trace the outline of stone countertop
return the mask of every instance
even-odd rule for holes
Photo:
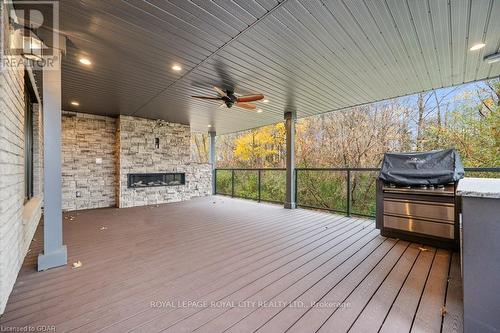
[[[493,198],[500,199],[500,179],[486,178],[465,178],[460,180],[457,189],[456,194],[459,196],[470,197],[474,197]]]

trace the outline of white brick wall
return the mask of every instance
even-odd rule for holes
[[[25,109],[24,94],[24,68],[6,68],[0,72],[0,204],[0,314],[3,313],[6,303],[31,242],[35,230],[41,216],[41,198],[35,198],[25,206],[24,201],[24,116]],[[0,15],[6,12],[2,10]]]

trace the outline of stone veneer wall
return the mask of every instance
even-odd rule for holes
[[[190,156],[190,127],[186,125],[150,120],[127,116],[120,116],[117,133],[119,146],[119,207],[126,207],[156,204],[186,200],[198,196],[211,195],[211,169],[209,164],[192,163]],[[184,172],[186,177],[186,185],[132,189],[127,188],[128,173],[153,173],[155,172]],[[160,147],[155,149],[155,138],[160,138]]]
[[[41,216],[42,196],[36,186],[34,190],[35,197],[24,203],[25,186],[24,171],[24,124],[25,119],[24,78],[24,70],[22,66],[18,68],[6,67],[0,71],[0,203],[0,314],[2,314],[28,249]],[[41,129],[37,127],[34,130],[34,149],[40,149],[41,145],[39,141]],[[34,175],[38,174],[37,184],[39,189],[42,181],[40,177],[41,170],[39,164],[35,164]],[[0,1],[0,15],[5,15],[5,3]],[[34,127],[40,125],[39,118],[34,118]],[[0,26],[0,33],[4,33],[8,27]],[[40,115],[37,108],[35,114]],[[5,18],[3,22],[9,22]],[[5,57],[1,53],[0,57]]]
[[[62,208],[66,211],[116,206],[116,189],[117,184],[116,169],[116,118],[76,113],[64,112],[62,118],[62,175],[63,179]],[[97,163],[97,159],[101,159],[101,163]]]

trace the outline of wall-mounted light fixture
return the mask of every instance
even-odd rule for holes
[[[23,36],[23,51],[22,56],[27,59],[37,61],[42,60],[42,51],[43,43],[37,36],[30,32],[30,36]]]
[[[19,18],[15,16],[9,16],[8,36],[7,40],[9,47],[13,54],[20,55],[26,59],[37,61],[42,60],[42,51],[44,46],[43,41],[31,30],[31,23],[25,22],[24,20],[20,21]]]

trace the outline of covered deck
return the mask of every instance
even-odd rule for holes
[[[373,220],[300,209],[288,210],[280,206],[218,196],[214,196],[178,203],[122,209],[110,208],[66,213],[64,217],[64,243],[68,245],[68,265],[43,272],[36,272],[36,256],[42,249],[42,223],[39,228],[0,322],[3,327],[54,325],[57,332],[122,332],[129,331],[152,332],[255,332],[347,332],[446,332],[462,330],[462,304],[459,256],[447,251],[380,236]],[[71,264],[79,260],[83,265],[72,269]]]

